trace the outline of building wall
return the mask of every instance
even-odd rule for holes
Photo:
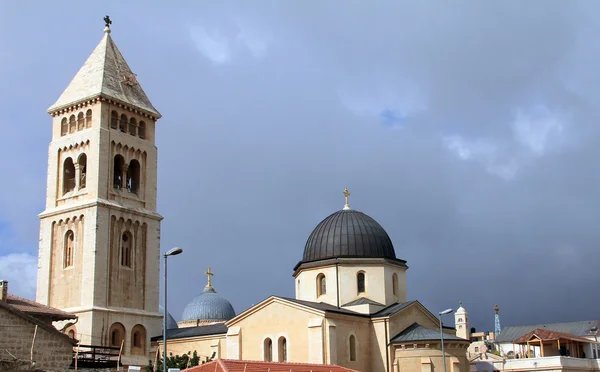
[[[469,372],[470,368],[470,364],[466,357],[466,348],[469,343],[445,343],[445,359],[442,358],[441,345],[439,342],[425,342],[400,344],[394,345],[394,357],[393,372],[410,371],[417,371],[426,372],[443,371],[444,367],[444,359],[446,366],[448,372]]]
[[[215,353],[215,359],[224,357],[226,338],[226,334],[221,335],[203,336],[190,338],[169,340],[167,346],[167,354],[180,355],[190,353],[190,357],[195,350],[202,361],[212,356],[213,352]],[[160,355],[162,359],[163,347],[162,339],[158,344],[158,348]]]
[[[9,311],[0,307],[0,354],[3,359],[10,359],[10,356],[3,350],[7,350],[16,357],[26,361],[30,360],[31,350],[36,325]],[[35,363],[35,369],[40,369],[44,370],[67,369],[71,363],[73,355],[73,345],[67,337],[38,327],[35,339],[33,351],[33,360]]]

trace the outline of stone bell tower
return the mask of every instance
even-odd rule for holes
[[[37,301],[76,314],[79,320],[64,330],[84,344],[123,347],[123,364],[147,364],[151,337],[161,333],[161,317],[159,311],[160,215],[156,212],[157,182],[157,149],[155,145],[155,124],[161,116],[151,103],[111,37],[110,20],[107,16],[103,37],[56,103],[47,110],[52,117],[52,139],[49,145],[46,206],[41,215],[38,269]]]

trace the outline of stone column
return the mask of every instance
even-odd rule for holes
[[[121,184],[121,188],[124,189],[128,188],[127,187],[127,172],[129,165],[130,164],[124,163],[122,166]]]
[[[79,163],[75,163],[74,165],[75,171],[75,182],[74,191],[76,191],[80,189],[80,180],[81,166]]]

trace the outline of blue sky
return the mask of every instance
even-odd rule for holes
[[[29,2],[0,0],[0,46],[1,172],[6,175],[0,185],[0,276],[9,280],[11,291],[34,299],[39,221],[36,216],[44,209],[47,157],[51,120],[45,110],[54,103],[101,38],[106,13],[113,19],[112,36],[151,100],[164,117],[158,122],[157,143],[159,155],[158,211],[163,215],[161,251],[180,245],[186,254],[173,259],[169,310],[179,320],[185,304],[205,286],[205,267],[212,266],[216,291],[230,299],[238,313],[272,294],[293,296],[292,268],[300,260],[308,234],[322,219],[343,206],[343,187],[350,189],[352,206],[378,220],[392,237],[398,257],[408,260],[408,294],[434,311],[464,303],[476,328],[493,329],[493,304],[500,304],[503,325],[596,318],[597,299],[592,295],[600,276],[595,259],[600,233],[595,224],[599,217],[598,113],[600,42],[596,3],[545,1],[511,2],[453,2],[452,6],[437,2],[345,1],[343,7],[333,2],[179,2],[175,5],[152,1]]]

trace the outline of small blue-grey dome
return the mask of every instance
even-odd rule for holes
[[[212,286],[207,286],[202,293],[194,298],[184,309],[182,321],[191,320],[218,321],[226,321],[232,319],[236,314],[231,304],[228,300],[217,294]]]
[[[168,313],[167,320],[167,329],[174,329],[178,328],[178,324],[177,323],[170,313]],[[159,313],[164,316],[164,309],[163,307],[159,305]],[[165,323],[163,322],[161,322],[161,325]],[[162,330],[162,325],[161,328]]]

